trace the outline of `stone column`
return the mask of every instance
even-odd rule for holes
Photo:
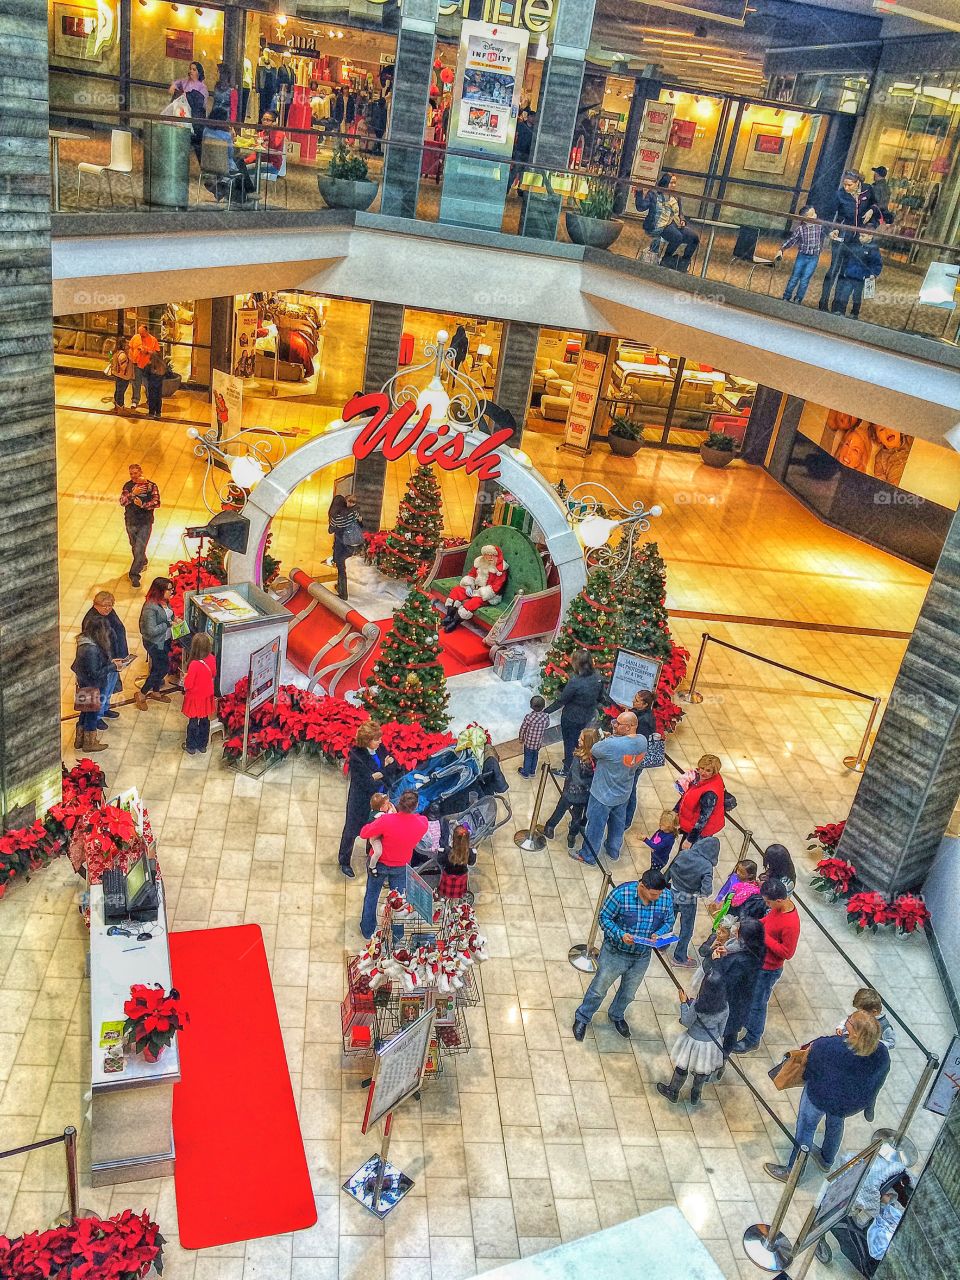
[[[537,113],[537,123],[529,167],[568,169],[584,71],[585,58],[593,23],[595,0],[558,0],[557,13],[550,52],[545,68]],[[560,196],[531,195],[525,198],[519,233],[534,238],[555,240],[560,210]]]
[[[765,459],[770,440],[776,428],[784,398],[783,393],[775,389],[758,385],[742,443],[741,456],[744,461],[761,465]],[[735,397],[736,393],[732,391],[731,398]]]
[[[0,135],[4,140],[0,166],[0,336],[0,609],[0,796],[4,826],[21,826],[38,816],[60,796],[60,717],[57,540],[57,487],[51,327],[52,302],[50,228],[51,181],[48,138],[47,8],[40,0],[11,0],[0,9],[0,43],[17,78],[0,98]]]
[[[955,1100],[895,1236],[875,1275],[877,1280],[954,1280],[960,1273],[960,1101]]]
[[[839,856],[850,860],[870,888],[890,893],[921,887],[932,864],[960,792],[960,514],[953,519],[855,797],[839,847]]]
[[[428,105],[438,12],[438,0],[404,0],[397,43],[394,84],[391,99],[388,142],[411,145],[388,146],[384,166],[380,212],[385,215],[412,218],[416,216],[421,164],[421,153]]]
[[[496,384],[492,399],[500,407],[509,411],[517,421],[518,428],[509,442],[511,446],[518,447],[521,441],[526,415],[529,407],[535,359],[540,330],[539,326],[522,322],[506,322],[504,326],[503,338],[501,343]]]
[[[403,306],[390,303],[372,302],[370,310],[363,389],[365,393],[380,391],[387,380],[397,372],[399,353],[405,310]],[[354,486],[365,527],[369,531],[378,529],[381,521],[383,495],[387,463],[382,453],[374,452],[364,459],[356,461]]]

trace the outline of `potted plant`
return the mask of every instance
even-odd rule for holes
[[[724,468],[732,462],[734,456],[735,442],[733,438],[723,432],[710,431],[700,446],[700,455],[704,463],[715,468]]]
[[[318,174],[318,188],[324,203],[330,208],[341,208],[364,211],[370,207],[378,192],[378,182],[368,180],[368,165],[360,155],[349,152],[344,144],[336,148],[328,165],[328,174]]]
[[[643,426],[628,417],[617,415],[612,418],[607,438],[607,442],[613,453],[619,456],[634,456],[643,445]]]
[[[615,192],[612,184],[594,179],[588,182],[586,194],[577,201],[577,212],[569,211],[565,213],[566,230],[573,243],[599,249],[606,249],[618,238],[623,226],[622,222],[611,217],[614,208]]]
[[[145,1060],[152,1063],[157,1061],[172,1041],[175,1033],[183,1029],[183,1018],[179,1003],[179,992],[173,988],[166,994],[160,984],[153,985],[133,984],[130,989],[130,997],[124,1004],[125,1021],[123,1034],[125,1042],[133,1047],[134,1052],[142,1054]]]

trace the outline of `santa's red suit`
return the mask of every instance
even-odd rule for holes
[[[462,620],[468,620],[474,612],[485,606],[499,603],[507,580],[509,567],[500,548],[491,544],[482,547],[480,556],[474,561],[472,572],[462,578],[459,586],[452,588],[446,601],[447,615],[444,625],[451,629]]]

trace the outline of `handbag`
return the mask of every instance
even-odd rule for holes
[[[809,1050],[808,1046],[788,1051],[782,1061],[769,1070],[768,1074],[775,1087],[779,1091],[803,1086]]]
[[[191,115],[190,104],[185,94],[181,93],[165,106],[161,110],[159,114],[163,117],[184,118],[189,118]]]
[[[101,703],[101,690],[95,686],[77,687],[75,694],[74,710],[81,712],[99,710]]]
[[[354,522],[345,528],[342,535],[342,540],[345,547],[352,550],[360,548],[363,544],[363,531],[359,523]]]
[[[646,770],[665,766],[665,742],[662,736],[656,735],[649,740],[643,762],[643,769]]]

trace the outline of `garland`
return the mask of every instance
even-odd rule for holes
[[[846,901],[846,921],[853,926],[858,934],[868,930],[875,934],[881,926],[892,925],[898,935],[911,934],[924,927],[931,918],[921,895],[902,894],[890,899],[880,892],[867,890],[858,878],[855,865],[838,857],[835,853],[844,830],[845,821],[816,827],[808,836],[810,850],[818,849],[826,855],[817,862],[811,884],[814,889],[827,895],[832,902]]]

